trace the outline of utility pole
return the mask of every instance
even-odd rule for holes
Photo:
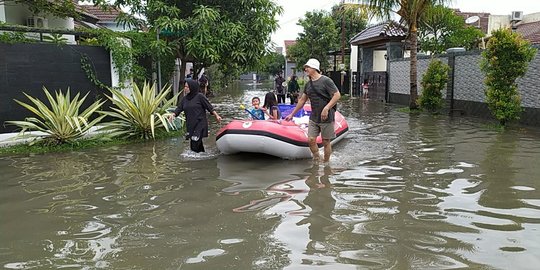
[[[161,77],[161,65],[159,55],[158,53],[157,60],[157,68],[158,86],[158,92],[161,91],[162,84]],[[156,38],[159,43],[160,37],[159,32],[160,34],[160,30],[159,27],[156,31]]]
[[[345,19],[344,21],[345,13],[345,9],[344,0],[341,0],[341,23],[341,60],[342,64],[345,64],[344,56],[345,44]]]
[[[345,13],[345,7],[344,0],[341,0],[341,59],[340,70],[341,77],[340,75],[341,81],[341,86],[340,91],[343,91],[344,80],[345,74],[344,65],[345,67],[345,58],[344,54],[345,46],[345,19],[344,21]]]

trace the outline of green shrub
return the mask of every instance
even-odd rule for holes
[[[421,83],[422,89],[422,94],[420,98],[420,107],[431,112],[436,112],[442,108],[443,102],[443,95],[442,90],[445,89],[448,78],[449,66],[439,60],[431,61],[425,74],[423,75]]]
[[[486,75],[485,83],[487,87],[485,92],[486,96],[486,102],[492,113],[503,127],[508,122],[519,118],[522,111],[520,96],[517,87],[516,80],[524,75],[527,70],[528,64],[534,57],[536,50],[530,46],[530,43],[526,41],[518,34],[508,29],[501,29],[492,33],[492,37],[489,39],[486,50],[482,53],[483,59],[481,63],[481,69]]]
[[[42,87],[50,104],[50,108],[43,102],[24,93],[24,94],[33,104],[33,105],[16,100],[15,101],[38,117],[29,117],[22,121],[6,121],[6,123],[16,125],[22,129],[19,136],[30,137],[36,139],[43,139],[52,144],[60,144],[72,142],[86,134],[89,129],[101,121],[104,116],[100,116],[89,122],[88,122],[93,113],[97,111],[104,103],[100,100],[96,101],[81,113],[79,112],[88,94],[79,99],[80,93],[76,94],[71,100],[70,95],[70,90],[68,89],[65,95],[60,91],[57,91],[54,98],[45,87]],[[36,134],[25,134],[26,131],[39,131],[44,133],[44,135]]]
[[[12,44],[21,43],[34,43],[37,41],[27,38],[24,33],[20,32],[2,32],[4,33],[0,33],[0,43]]]
[[[43,38],[44,41],[47,42],[53,43],[57,45],[63,45],[67,44],[68,39],[66,38],[61,34],[51,34],[47,35],[44,35]]]
[[[167,131],[171,128],[176,127],[169,123],[167,118],[168,114],[166,110],[170,107],[174,106],[179,94],[176,95],[170,99],[166,99],[171,90],[171,87],[165,87],[156,93],[156,86],[144,83],[142,89],[133,83],[133,92],[132,99],[118,90],[110,88],[111,96],[106,96],[112,101],[115,107],[111,107],[112,111],[102,111],[101,113],[116,119],[103,124],[103,128],[99,130],[110,132],[109,135],[113,137],[151,139],[155,137],[156,129],[163,128]]]

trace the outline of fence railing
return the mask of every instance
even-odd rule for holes
[[[86,32],[69,30],[65,29],[56,29],[36,28],[23,26],[7,25],[0,25],[0,31],[18,32],[23,33],[39,33],[39,41],[43,43],[43,34],[52,34],[71,35],[75,37],[75,38],[80,37],[93,37],[96,35],[91,33]]]

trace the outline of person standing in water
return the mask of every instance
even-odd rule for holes
[[[221,122],[222,118],[220,116],[214,109],[208,100],[203,94],[199,92],[199,83],[195,80],[187,79],[184,85],[184,92],[185,96],[169,118],[171,120],[182,112],[185,112],[187,132],[186,138],[189,138],[191,150],[197,153],[205,151],[203,143],[203,138],[208,136],[208,123],[206,111],[215,116],[217,121]]]
[[[298,98],[299,94],[300,87],[297,80],[297,76],[293,74],[288,84],[287,90],[289,95],[290,95],[290,104],[292,105],[296,103]]]
[[[335,105],[341,96],[335,83],[328,77],[320,74],[320,64],[318,60],[313,58],[308,60],[304,66],[304,70],[307,74],[309,78],[309,82],[305,86],[305,90],[301,95],[295,108],[289,115],[284,118],[289,122],[295,114],[300,110],[309,98],[312,109],[308,126],[308,143],[314,160],[319,161],[319,152],[316,140],[317,136],[321,134],[324,150],[324,162],[328,164],[332,151],[330,140],[336,137],[334,126]]]
[[[286,92],[285,94],[285,92],[286,90],[283,84],[284,84],[285,80],[280,72],[275,79],[275,84],[277,95],[277,103],[285,103]]]

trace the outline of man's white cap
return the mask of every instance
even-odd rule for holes
[[[316,69],[319,73],[320,71],[320,62],[316,59],[312,58],[308,60],[304,66],[305,68],[306,66]]]

